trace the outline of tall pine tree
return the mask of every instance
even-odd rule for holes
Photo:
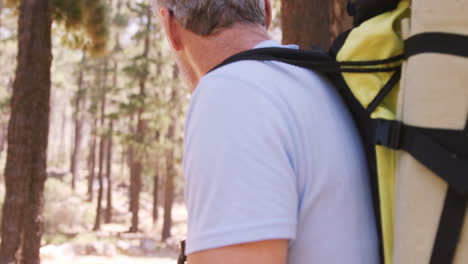
[[[19,12],[19,25],[17,66],[11,104],[11,114],[8,130],[8,141],[7,160],[5,170],[5,184],[6,190],[3,211],[0,253],[0,263],[10,263],[35,264],[40,263],[39,253],[43,228],[43,222],[42,213],[44,201],[43,194],[46,177],[50,103],[52,50],[51,37],[51,25],[53,20],[63,23],[67,29],[84,29],[90,41],[88,46],[91,53],[99,53],[106,49],[107,31],[105,20],[106,6],[99,0],[8,0],[9,4],[18,6]]]
[[[347,0],[282,0],[281,9],[281,16],[283,35],[283,43],[288,44],[297,44],[304,48],[309,48],[315,46],[320,46],[327,50],[333,39],[340,33],[351,27],[352,23],[352,19],[347,15],[346,8]]]

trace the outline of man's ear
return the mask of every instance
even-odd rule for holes
[[[272,8],[270,0],[265,0],[265,7],[266,21],[266,28],[269,29],[272,19]]]
[[[181,25],[169,9],[165,7],[161,7],[159,11],[160,11],[160,15],[162,19],[166,33],[170,43],[174,50],[179,51],[183,48],[182,42],[181,39],[181,30],[182,26]]]

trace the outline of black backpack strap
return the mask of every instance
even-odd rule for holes
[[[399,70],[402,66],[394,66],[388,67],[383,65],[395,62],[401,62],[404,58],[404,54],[387,59],[382,60],[360,61],[354,61],[338,62],[328,54],[326,52],[315,50],[302,50],[287,48],[260,48],[245,51],[235,55],[227,59],[210,71],[210,72],[224,66],[235,62],[247,60],[266,61],[277,61],[324,73],[337,73],[341,72],[358,73],[387,72],[393,72]]]
[[[399,121],[376,119],[376,133],[375,144],[398,150],[403,150],[409,153],[417,160],[448,183],[455,191],[461,195],[468,195],[468,177],[466,177],[468,170],[468,130],[451,130],[424,128],[406,125]],[[444,142],[459,142],[459,146],[452,146],[453,150],[446,148]]]
[[[449,186],[446,196],[442,213],[440,220],[431,258],[430,263],[431,264],[453,263],[454,258],[463,227],[467,205],[468,199],[468,195],[461,195],[451,186]]]
[[[439,130],[398,125],[404,133],[398,136],[403,138],[400,147],[414,156],[420,162],[447,182],[449,186],[446,196],[433,248],[430,264],[449,264],[453,262],[463,227],[468,201],[468,179],[467,175],[468,169],[468,121],[465,130],[458,131],[448,130]],[[405,41],[405,58],[425,53],[440,53],[468,58],[468,36],[450,33],[431,32],[414,35]],[[394,142],[400,140],[393,138]]]
[[[413,56],[424,53],[438,53],[459,56],[468,58],[468,36],[458,34],[448,33],[432,32],[427,33],[423,33],[415,35],[409,38],[405,42],[405,57],[406,59]]]
[[[411,155],[422,164],[448,183],[449,187],[446,196],[432,253],[430,264],[449,264],[453,262],[457,247],[463,227],[468,199],[468,121],[465,130],[448,130],[424,128],[406,125],[398,121],[382,120],[376,120],[376,134],[375,143],[393,149],[403,150]]]
[[[371,115],[375,110],[382,102],[386,97],[393,89],[399,82],[401,78],[401,69],[398,69],[392,76],[389,80],[379,92],[372,102],[371,102],[367,108],[367,110]]]
[[[341,49],[344,45],[350,34],[352,30],[353,29],[350,29],[346,31],[338,35],[338,36],[333,42],[330,48],[328,53],[335,59]]]

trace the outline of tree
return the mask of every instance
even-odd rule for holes
[[[18,61],[11,105],[11,115],[9,125],[7,162],[5,170],[5,181],[6,191],[3,211],[0,258],[0,263],[16,263],[15,256],[21,244],[22,263],[39,263],[39,253],[42,231],[42,221],[40,216],[43,204],[43,192],[46,175],[46,156],[49,115],[51,51],[51,21],[48,0],[22,0],[19,9],[19,46]],[[28,239],[22,239],[23,234],[28,234]]]
[[[2,228],[0,252],[0,263],[10,263],[35,264],[40,262],[39,251],[43,229],[43,221],[41,215],[43,207],[43,191],[46,178],[48,134],[49,126],[49,106],[50,100],[52,51],[51,36],[51,29],[52,19],[63,22],[69,27],[82,21],[88,33],[94,41],[92,45],[94,51],[105,49],[106,35],[103,18],[95,15],[105,14],[105,8],[100,2],[87,0],[87,5],[81,5],[81,1],[35,0],[9,0],[14,3],[19,3],[19,26],[17,66],[11,104],[11,113],[8,130],[8,141],[7,160],[5,170],[5,201],[3,207]],[[76,8],[88,11],[76,13]],[[21,251],[21,257],[16,259],[17,252]]]
[[[92,231],[96,231],[100,230],[101,222],[102,207],[102,203],[104,191],[104,159],[106,143],[106,136],[101,134],[100,137],[99,151],[98,172],[98,179],[99,185],[96,210],[95,224]],[[107,86],[108,64],[107,58],[104,63],[103,76],[99,86],[101,91],[101,100],[100,107],[101,105],[100,114],[101,118],[100,123],[101,129],[104,129],[105,124],[105,120],[107,99]]]
[[[109,123],[109,132],[107,144],[106,167],[107,190],[106,198],[107,204],[106,203],[105,218],[105,223],[108,223],[107,224],[112,222],[112,162],[113,154],[112,156],[113,147],[114,119],[110,119]]]
[[[3,0],[0,0],[0,16],[1,16],[3,9],[3,4],[4,6]],[[0,27],[2,23],[1,22],[2,22],[0,17],[0,25]]]
[[[318,0],[282,0],[281,10],[281,14],[283,34],[283,43],[288,44],[297,44],[304,48],[309,48],[315,46],[320,46],[326,49],[330,46],[332,40],[341,32],[351,27],[352,23],[351,18],[347,16],[346,7],[347,0],[332,0],[328,1]]]
[[[81,114],[81,109],[83,102],[85,91],[83,87],[84,77],[84,68],[86,61],[86,56],[84,51],[79,71],[77,81],[77,89],[74,100],[74,129],[74,139],[73,150],[71,160],[71,166],[70,171],[72,174],[72,180],[71,184],[72,186],[72,190],[75,190],[76,180],[78,172],[80,153],[82,139],[83,135],[82,136],[83,120]]]
[[[159,191],[160,166],[159,155],[155,155],[154,160],[154,168],[153,189],[153,206],[152,213],[153,223],[156,223],[159,217],[158,204],[159,206],[158,198],[159,194],[158,189]],[[160,137],[160,132],[156,130],[155,137],[155,142],[158,142]]]
[[[88,186],[87,193],[88,197],[87,200],[91,202],[93,201],[94,193],[94,187],[95,171],[96,155],[97,135],[96,137],[97,123],[97,118],[93,116],[93,122],[91,136],[91,143],[88,155]]]
[[[171,236],[172,218],[172,209],[174,200],[176,171],[175,170],[175,143],[171,147],[166,150],[166,177],[164,203],[164,219],[163,223],[162,236],[161,240],[165,241]],[[171,117],[171,123],[169,127],[167,138],[172,142],[176,142],[176,133],[177,113],[175,110]],[[171,99],[171,102],[177,102],[179,95],[177,87],[173,87]],[[178,69],[174,64],[173,74],[174,80],[178,80],[179,75]],[[177,105],[175,107],[177,110]]]
[[[151,9],[148,5],[141,4],[138,6],[141,10],[133,9],[137,12],[144,16],[146,20],[146,27],[143,32],[144,34],[144,43],[143,52],[141,56],[142,62],[137,68],[136,72],[138,77],[139,93],[138,97],[139,101],[139,105],[137,113],[136,141],[138,145],[136,154],[136,158],[132,158],[131,170],[130,193],[130,209],[132,213],[132,218],[130,232],[138,232],[139,226],[140,193],[142,186],[143,158],[143,147],[146,135],[147,123],[143,116],[145,109],[146,88],[149,72],[148,68],[149,66],[149,58],[151,43],[152,21],[152,17],[153,15]]]

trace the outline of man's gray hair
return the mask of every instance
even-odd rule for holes
[[[266,17],[264,5],[265,0],[154,0],[155,4],[167,7],[174,15],[182,25],[186,29],[203,36],[208,36],[216,33],[218,29],[230,27],[236,23],[266,25]]]

